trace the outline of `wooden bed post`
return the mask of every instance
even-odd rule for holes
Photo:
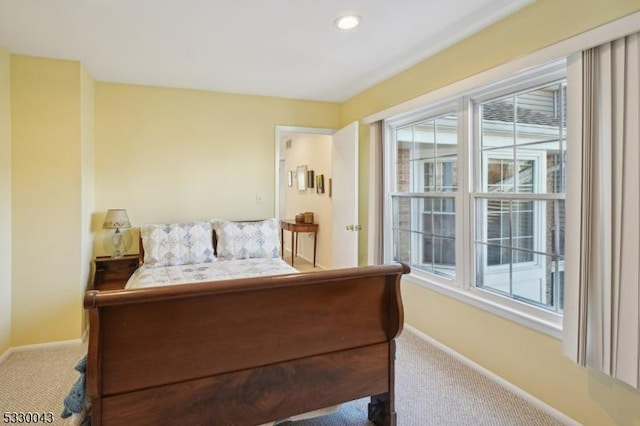
[[[395,338],[401,333],[404,322],[404,312],[400,295],[400,276],[388,276],[388,286],[394,290],[389,296],[390,309],[393,309],[389,318],[398,322],[390,325],[391,330],[395,330],[394,336],[389,336],[390,340],[388,344],[389,353],[388,357],[389,363],[388,369],[389,373],[389,382],[388,386],[389,392],[371,396],[371,400],[368,406],[368,419],[377,426],[397,426],[397,414],[395,410],[395,375],[396,343]],[[408,274],[410,270],[409,266],[405,264],[401,264],[403,269],[402,274]]]
[[[93,339],[89,338],[86,373],[86,382],[87,384],[86,391],[91,401],[92,422],[96,425],[100,426],[102,393],[101,392],[101,371],[99,339]],[[88,310],[90,327],[89,336],[98,336],[100,333],[100,316],[98,311],[95,307],[95,295],[99,293],[94,290],[87,292],[85,299],[85,306]]]
[[[368,419],[377,426],[397,426],[397,414],[395,410],[395,363],[396,343],[394,339],[389,345],[389,392],[383,394],[371,396],[371,401],[368,405]]]

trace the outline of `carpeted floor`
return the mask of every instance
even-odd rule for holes
[[[52,412],[55,420],[53,424],[68,424],[59,417],[62,410],[62,400],[79,376],[73,368],[81,357],[86,353],[86,347],[78,344],[62,347],[30,350],[11,353],[7,359],[0,365],[0,412],[17,412],[45,413]],[[34,424],[44,424],[44,422]]]
[[[525,426],[562,425],[562,423],[521,398],[422,339],[406,329],[398,340],[396,372],[396,406],[399,426],[463,425],[512,426],[518,425]],[[54,424],[68,424],[59,417],[62,409],[62,400],[79,375],[72,369],[85,351],[79,344],[62,348],[33,350],[26,352],[14,352],[0,366],[0,412],[53,412],[56,420]],[[294,426],[368,426],[372,424],[367,421],[367,398],[342,405],[340,412],[319,418],[295,422]]]
[[[490,379],[462,363],[408,330],[404,330],[398,341],[396,368],[396,408],[399,426],[428,426],[445,425],[492,426],[525,426],[564,425],[562,423]],[[367,421],[367,398],[344,405],[338,413],[320,418],[298,422],[295,426],[368,426],[372,424]]]

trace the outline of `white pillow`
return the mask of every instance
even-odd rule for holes
[[[280,253],[279,224],[276,218],[255,222],[233,222],[224,220],[216,219],[212,221],[213,228],[216,233],[217,239],[217,258],[222,259],[272,258],[279,257]]]
[[[212,241],[212,230],[210,222],[191,222],[189,223],[157,224],[142,225],[140,229],[144,251],[144,264],[148,267],[172,266],[213,262],[215,259]]]

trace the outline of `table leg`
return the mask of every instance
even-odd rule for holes
[[[315,269],[316,264],[316,260],[317,242],[317,232],[315,232],[314,235],[314,244],[313,261],[313,265]]]
[[[294,231],[292,231],[292,246],[291,250],[292,256],[291,264],[292,268],[294,266],[294,262],[295,254],[297,249],[296,245],[296,241],[297,233]]]
[[[283,260],[284,258],[284,228],[281,228],[281,256]]]

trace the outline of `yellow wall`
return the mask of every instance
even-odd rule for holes
[[[13,219],[12,264],[13,279],[12,290],[12,346],[80,338],[82,309],[80,296],[83,283],[80,276],[83,269],[81,251],[82,244],[81,189],[81,65],[76,62],[13,55],[11,61],[12,180],[12,215]]]
[[[100,229],[104,214],[108,208],[126,208],[133,226],[150,223],[218,218],[235,219],[252,219],[274,217],[275,149],[275,125],[331,128],[339,126],[340,106],[333,103],[301,101],[256,96],[236,95],[192,90],[100,83],[96,83],[96,130],[95,163],[96,196],[94,228],[96,254],[111,253],[109,234]],[[136,253],[138,249],[136,230],[129,230],[124,236],[127,252]],[[262,195],[263,204],[256,204],[256,194]]]
[[[0,314],[0,354],[10,346],[14,346],[79,338],[86,322],[81,304],[89,280],[91,259],[95,255],[110,253],[109,239],[103,241],[102,219],[107,208],[123,206],[128,209],[133,224],[224,217],[233,219],[271,217],[274,213],[275,145],[275,126],[338,127],[340,106],[336,104],[163,88],[96,83],[79,62],[10,55],[2,49],[0,58],[0,87],[0,124],[7,122],[0,137],[1,160],[7,163],[0,171],[8,175],[0,189],[3,209],[0,214],[15,219],[1,235],[0,248],[5,247],[10,256],[2,256],[2,262],[12,262],[0,274],[0,302],[7,304]],[[137,252],[137,236],[132,231],[126,238],[131,252]],[[263,204],[256,205],[255,194],[263,195]]]
[[[11,345],[11,126],[10,97],[10,54],[4,49],[0,48],[0,355],[6,351]]]
[[[327,267],[331,266],[332,212],[332,205],[328,190],[329,186],[328,180],[331,175],[332,137],[328,135],[295,134],[291,136],[292,146],[288,149],[283,150],[285,161],[285,171],[295,171],[298,165],[305,165],[316,174],[323,174],[325,178],[325,190],[324,194],[318,194],[316,186],[303,191],[298,190],[296,177],[294,175],[293,186],[285,188],[286,203],[284,217],[293,219],[296,214],[307,211],[314,212],[314,222],[318,224],[318,235],[316,263],[320,267]],[[298,237],[298,255],[312,261],[313,257],[314,240],[311,233],[300,233]],[[285,254],[290,256],[291,244],[291,232],[285,232]]]
[[[275,168],[274,135],[276,125],[334,128],[516,58],[639,9],[639,0],[537,0],[531,6],[351,99],[343,105],[163,88],[94,82],[79,63],[11,55],[0,49],[0,130],[0,173],[11,171],[11,188],[0,182],[0,215],[12,214],[12,241],[4,231],[0,235],[0,250],[11,244],[12,289],[8,289],[6,272],[0,276],[0,299],[12,292],[11,346],[77,338],[81,330],[81,294],[87,282],[88,248],[93,235],[95,255],[111,252],[100,226],[107,208],[127,207],[133,224],[219,217],[238,219],[273,216],[274,207],[273,187]],[[586,425],[640,424],[638,392],[576,366],[560,356],[559,341],[406,282],[403,287],[407,321]],[[360,187],[360,223],[366,227],[368,179],[368,126],[361,126]],[[366,259],[366,232],[360,234],[360,262]],[[137,251],[135,235],[129,235],[129,252]],[[8,335],[0,325],[0,352]],[[7,169],[3,155],[11,150],[12,159]],[[256,205],[255,194],[263,194],[264,204]],[[95,165],[91,165],[91,150],[95,148]],[[11,134],[2,124],[11,120]],[[1,106],[10,101],[11,113]],[[11,95],[7,91],[9,69]]]
[[[478,73],[536,51],[570,37],[629,14],[640,9],[640,0],[537,0],[529,6],[476,34],[357,95],[343,104],[342,126],[349,123]],[[360,125],[360,140],[359,187],[360,199],[359,208],[361,225],[367,230],[367,200],[369,177],[369,127]],[[361,264],[366,263],[367,255],[366,232],[361,232],[359,242],[359,259]]]
[[[406,320],[411,324],[462,354],[586,425],[640,425],[640,392],[631,389],[622,384],[576,366],[561,355],[560,343],[557,339],[549,337],[410,283],[405,282],[403,286]],[[508,18],[358,95],[343,105],[342,124],[353,121],[530,53],[579,33],[640,9],[640,2],[625,0],[538,0],[530,6]],[[369,126],[361,126],[360,151],[360,223],[366,224],[367,200],[369,176],[368,160]],[[362,232],[360,242],[360,262],[366,260],[366,234]]]
[[[560,41],[639,10],[640,4],[638,0],[537,0],[530,5],[472,36],[355,96],[344,104],[343,120],[344,124],[426,93],[554,44]]]

